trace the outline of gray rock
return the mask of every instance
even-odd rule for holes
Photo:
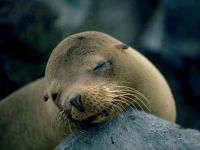
[[[64,139],[56,148],[56,150],[134,150],[150,150],[154,149],[167,150],[195,150],[200,149],[200,132],[196,130],[189,129],[185,129],[178,125],[164,120],[150,114],[140,111],[134,111],[129,107],[125,112],[114,118],[113,120],[103,123],[97,125],[88,130],[84,133],[77,134],[73,134]]]

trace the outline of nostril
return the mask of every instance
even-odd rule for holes
[[[52,98],[54,102],[55,101],[58,95],[58,93],[54,93],[56,94],[52,94]]]
[[[76,95],[69,100],[70,104],[78,109],[79,111],[83,112],[84,110],[84,109],[81,103],[81,96],[82,95],[78,94]]]

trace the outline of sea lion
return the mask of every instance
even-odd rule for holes
[[[45,74],[45,79],[40,79],[24,87],[5,98],[0,103],[0,144],[2,149],[52,149],[65,137],[72,132],[76,132],[79,128],[83,129],[95,124],[112,119],[121,112],[128,106],[149,112],[157,116],[173,122],[175,121],[176,113],[174,100],[169,87],[163,76],[147,59],[138,52],[125,44],[106,34],[92,31],[77,34],[70,36],[61,42],[53,51],[47,63]],[[44,101],[41,100],[44,95]]]
[[[45,72],[46,88],[45,100],[52,99],[63,114],[65,121],[70,122],[76,121],[81,124],[93,123],[97,123],[111,119],[126,108],[127,106],[132,105],[137,108],[144,110],[164,119],[174,122],[176,115],[175,105],[173,97],[169,87],[165,79],[152,63],[151,63],[143,56],[138,52],[125,44],[106,34],[98,32],[83,32],[69,37],[61,42],[52,53],[48,61]]]

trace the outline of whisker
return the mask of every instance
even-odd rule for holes
[[[115,106],[113,107],[118,110],[118,113],[123,113],[126,118],[126,122],[127,122],[127,118],[125,112],[124,113],[125,107],[120,104],[121,103],[115,103],[118,102],[117,100],[111,103]],[[119,101],[120,101],[120,100],[119,99]]]
[[[78,140],[81,136],[82,139],[87,139],[84,135],[86,132],[87,131],[79,128],[76,128],[75,131],[75,133]],[[78,133],[78,138],[77,136]]]
[[[51,122],[51,133],[55,141],[59,142],[56,138],[53,131],[53,122],[54,118],[58,115],[54,115],[56,116],[52,117]]]
[[[115,102],[127,104],[125,105],[130,106],[133,111],[133,112],[137,111],[137,107],[136,109],[135,105],[131,105],[132,103],[124,98],[121,98],[121,100],[115,100]],[[125,109],[124,106],[123,109]],[[133,107],[134,107],[134,108],[133,109]]]
[[[152,107],[151,106],[148,100],[147,99],[147,98],[137,91],[127,90],[115,90],[111,92],[114,93],[120,93],[120,95],[123,95],[124,94],[128,96],[132,96],[138,100],[146,107],[149,112],[151,112]],[[143,98],[145,98],[143,99],[147,102],[148,106],[140,99],[134,94],[137,94]],[[122,87],[124,87],[123,85]]]
[[[135,95],[133,94],[128,93],[126,94],[119,95],[120,97],[124,97],[130,101],[132,101],[136,103],[138,106],[139,104],[140,109],[144,111],[142,107],[139,103],[140,102],[141,102],[144,107],[150,112],[151,111],[147,105],[140,99]],[[133,96],[135,98],[135,99],[129,98],[131,97],[128,96]],[[136,100],[135,101],[136,98],[139,102],[136,101]]]
[[[148,99],[141,93],[135,89],[131,88],[132,87],[122,86],[116,86],[119,88],[126,88],[124,89],[128,92],[132,92],[136,94],[137,94],[143,98],[144,98],[144,99],[148,104],[150,109],[152,109],[153,108],[150,103]],[[124,91],[123,89],[122,91]],[[150,111],[151,113],[151,110]]]
[[[129,105],[133,105],[136,106],[133,104],[136,103],[142,111],[144,111],[142,106],[136,101],[128,96],[124,95],[122,95],[118,96],[124,98],[122,99],[127,101],[131,104]],[[137,98],[136,96],[135,98]],[[146,106],[145,104],[144,106]],[[139,100],[139,99],[138,98],[138,100]],[[135,103],[133,103],[133,102],[134,102]],[[148,108],[147,107],[147,109],[148,109]]]

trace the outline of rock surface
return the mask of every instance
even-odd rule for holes
[[[153,149],[166,150],[179,150],[177,149],[186,150],[195,150],[200,149],[200,132],[196,130],[189,129],[185,129],[178,125],[169,122],[154,116],[141,111],[134,111],[128,107],[125,112],[121,114],[117,117],[112,120],[98,125],[92,128],[83,134],[84,133],[69,136],[62,141],[56,148],[56,150],[134,150],[149,150]]]

